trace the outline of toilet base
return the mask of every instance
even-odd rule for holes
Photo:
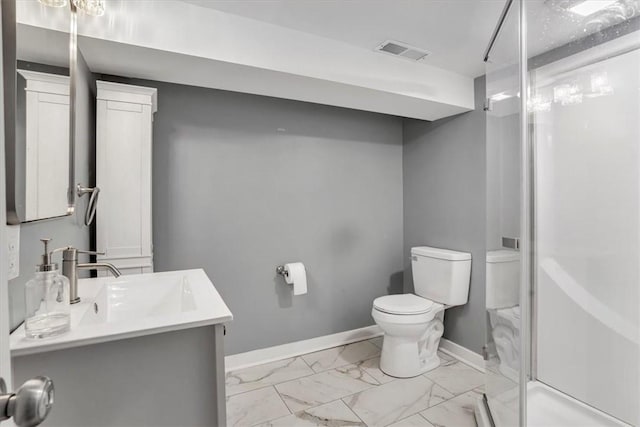
[[[424,332],[418,341],[415,337],[392,335],[385,333],[383,340],[383,345],[380,360],[380,369],[386,374],[393,377],[402,378],[406,378],[415,377],[434,369],[440,366],[440,359],[437,353],[439,342],[443,333],[443,324],[444,310],[442,310],[427,324]]]
[[[380,360],[380,370],[387,375],[398,378],[408,378],[415,377],[434,369],[440,366],[440,359],[437,354],[424,361],[424,363],[413,363],[408,364],[404,363],[397,363],[403,359],[401,358],[391,352],[385,356],[384,347]],[[400,350],[405,352],[409,351],[413,353],[413,349],[406,349]],[[419,360],[416,356],[413,360],[419,362]],[[413,343],[413,347],[415,347],[415,343]]]
[[[500,363],[498,367],[499,371],[506,377],[516,382],[519,382],[520,360],[520,338],[519,327],[520,321],[518,307],[514,308],[500,309],[489,310],[491,332]]]

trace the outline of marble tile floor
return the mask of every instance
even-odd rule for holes
[[[293,427],[316,426],[344,427],[351,426],[375,427],[382,426],[405,427],[417,426],[430,427],[476,427],[473,411],[476,398],[480,395],[484,384],[484,374],[440,352],[442,362],[440,367],[415,378],[399,379],[388,376],[378,369],[381,343],[380,337],[293,358],[230,372],[226,376],[227,402],[227,417],[229,426]]]

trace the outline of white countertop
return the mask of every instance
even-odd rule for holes
[[[71,306],[71,330],[63,335],[41,339],[25,339],[24,323],[10,335],[11,355],[15,357],[141,336],[229,322],[234,317],[208,277],[202,269],[123,276],[117,279],[110,277],[83,279],[78,280],[78,291],[82,301]],[[149,309],[148,301],[153,299],[155,289],[161,289],[153,306]],[[105,309],[98,315],[94,313],[94,302]],[[176,308],[175,305],[188,304],[188,308]],[[132,295],[129,301],[123,299],[121,295]],[[104,294],[107,288],[116,290],[108,294]],[[182,282],[186,283],[186,291],[182,292]],[[182,297],[182,302],[174,302]],[[108,319],[94,320],[99,317]],[[186,304],[184,298],[190,299]],[[135,312],[140,307],[140,313]]]

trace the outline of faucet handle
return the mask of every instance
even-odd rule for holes
[[[91,255],[106,255],[106,252],[91,251],[85,250],[75,250],[79,253]]]
[[[68,247],[59,248],[51,252],[63,251],[63,260],[68,261],[77,261],[77,256],[79,253],[91,255],[105,255],[105,252],[90,251],[86,250],[80,250],[70,246],[66,246]]]
[[[68,247],[61,247],[59,248],[54,249],[49,253],[52,255],[59,252],[64,251],[70,248]]]

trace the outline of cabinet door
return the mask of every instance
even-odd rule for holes
[[[39,219],[66,215],[67,211],[66,197],[68,184],[69,156],[69,129],[68,125],[69,111],[69,96],[43,92],[29,91],[26,96],[25,151],[25,222]]]
[[[152,114],[150,105],[108,100],[99,100],[97,108],[97,184],[101,190],[97,221],[97,249],[107,253],[102,258],[121,266],[135,264],[136,267],[150,267],[152,263],[151,222],[151,151]]]

